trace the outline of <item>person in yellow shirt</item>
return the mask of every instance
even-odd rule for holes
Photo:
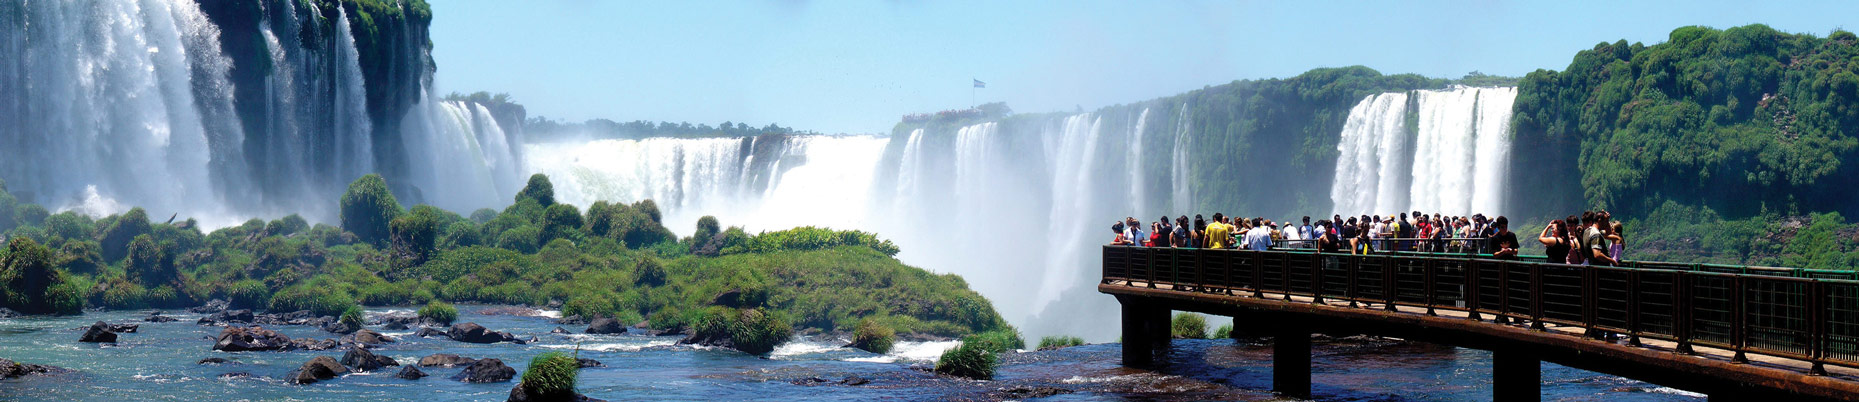
[[[1221,222],[1223,221],[1223,214],[1217,213],[1213,217],[1214,221],[1208,224],[1206,232],[1207,239],[1205,242],[1209,249],[1222,249],[1226,248],[1228,238],[1231,232],[1231,226]]]

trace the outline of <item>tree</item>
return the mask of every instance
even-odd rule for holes
[[[432,206],[422,205],[415,207],[408,213],[389,222],[392,235],[392,248],[404,267],[420,265],[430,259],[436,252],[442,221],[442,211]]]
[[[384,179],[377,174],[368,174],[351,183],[340,201],[341,226],[345,230],[355,234],[362,241],[381,247],[385,245],[391,240],[390,223],[402,213],[401,207],[389,189]]]
[[[142,235],[137,237],[129,244],[127,261],[125,267],[129,280],[150,288],[177,282],[178,274],[163,247],[151,235]]]
[[[114,219],[110,225],[104,231],[100,240],[103,255],[106,262],[113,263],[122,259],[128,254],[128,247],[131,241],[138,237],[152,232],[151,226],[146,213],[143,209],[136,207]]]
[[[570,204],[555,204],[546,208],[544,214],[541,243],[545,244],[553,240],[564,238],[574,239],[583,222],[580,211]]]
[[[54,258],[51,250],[28,238],[16,237],[9,241],[4,261],[4,277],[8,279],[7,285],[8,297],[7,304],[26,314],[41,314],[51,312],[52,307],[47,298],[48,289],[58,282],[58,273],[53,267]]]
[[[556,202],[552,184],[546,175],[538,173],[530,176],[526,185],[516,196],[516,200],[519,204],[523,199],[529,199],[533,200],[542,207],[546,208]]]

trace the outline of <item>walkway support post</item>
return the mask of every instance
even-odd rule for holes
[[[1131,367],[1150,367],[1154,364],[1157,353],[1168,350],[1171,339],[1169,328],[1169,310],[1141,298],[1118,296],[1121,307],[1122,355],[1123,365]]]
[[[1514,401],[1533,402],[1541,400],[1541,363],[1539,358],[1533,354],[1518,347],[1497,349],[1493,353],[1493,401]]]
[[[1273,354],[1273,390],[1287,396],[1300,399],[1309,399],[1311,395],[1311,331],[1309,326],[1300,320],[1285,320],[1274,329]]]

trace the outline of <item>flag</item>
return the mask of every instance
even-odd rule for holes
[[[973,87],[976,88],[984,88],[986,87],[986,83],[978,80],[978,79],[974,80],[973,81]]]

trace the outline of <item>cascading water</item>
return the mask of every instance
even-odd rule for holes
[[[1128,135],[1129,140],[1127,146],[1128,154],[1126,158],[1130,189],[1129,197],[1133,204],[1132,211],[1145,214],[1151,212],[1146,208],[1145,201],[1148,197],[1144,188],[1145,177],[1143,163],[1143,139],[1150,109],[1144,108],[1140,114],[1134,127]]]
[[[209,227],[238,223],[248,216],[300,212],[315,220],[333,220],[334,199],[351,179],[375,171],[377,154],[363,61],[347,8],[319,9],[320,2],[260,0],[251,14],[218,5],[205,10],[192,0],[103,0],[83,2],[0,2],[0,58],[0,161],[0,177],[14,195],[57,208],[105,215],[134,205],[148,208],[152,215],[175,213],[202,218]],[[461,180],[428,168],[420,178],[390,177],[406,188],[423,189],[433,203],[451,208],[493,206],[515,191],[522,171],[518,133],[503,133],[479,105],[439,105],[426,90],[422,106],[408,113],[401,125],[421,127],[401,139],[441,148],[412,148],[405,164],[444,168],[468,177]],[[237,36],[223,38],[211,10],[245,22]],[[424,44],[408,38],[405,59],[426,63]],[[245,80],[235,89],[235,74]]]
[[[1093,191],[1096,179],[1094,173],[1102,119],[1089,113],[1067,116],[1058,135],[1058,153],[1051,155],[1056,159],[1052,173],[1052,205],[1046,233],[1097,233],[1090,217],[1110,216],[1094,213],[1097,195]],[[1045,249],[1051,257],[1047,259],[1044,276],[1032,305],[1035,310],[1042,310],[1072,286],[1082,274],[1078,268],[1083,265],[1086,239],[1076,236],[1048,236]]]
[[[1172,211],[1187,211],[1192,210],[1193,196],[1193,190],[1190,184],[1189,167],[1190,150],[1193,146],[1188,113],[1189,108],[1187,104],[1183,104],[1180,109],[1171,155],[1171,167]]]
[[[232,115],[230,88],[225,75],[228,62],[214,45],[220,33],[192,2],[127,1],[49,2],[12,2],[0,7],[0,30],[6,31],[0,61],[0,130],[0,174],[11,191],[55,207],[75,208],[92,196],[129,200],[155,210],[214,215],[224,212],[215,207],[222,198],[216,187],[238,183],[214,174],[213,168],[227,166],[214,158],[240,158],[242,136],[236,124],[224,124]]]
[[[1502,210],[1501,195],[1508,164],[1509,126],[1512,106],[1517,93],[1515,88],[1456,87],[1445,90],[1414,90],[1417,123],[1415,132],[1410,133],[1404,122],[1408,114],[1409,97],[1404,92],[1370,95],[1351,109],[1338,145],[1339,157],[1331,197],[1337,210],[1346,213],[1387,213],[1415,210],[1450,214],[1497,213]]]

